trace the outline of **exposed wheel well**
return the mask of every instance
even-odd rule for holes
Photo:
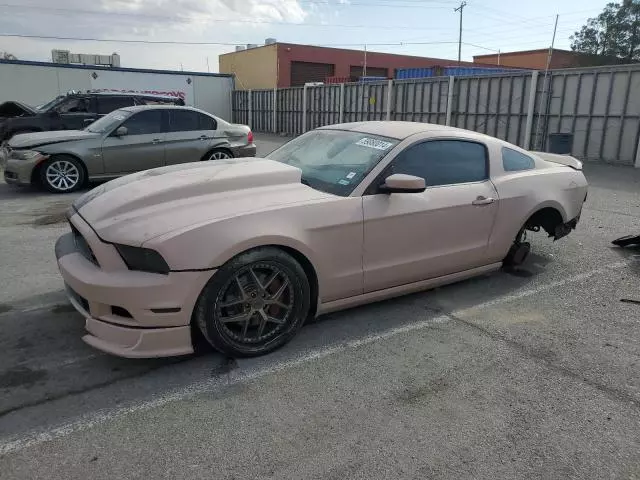
[[[545,230],[550,236],[554,236],[556,232],[556,228],[564,223],[563,218],[559,211],[552,207],[546,207],[534,213],[527,221],[525,225],[525,229],[537,231],[541,228]]]
[[[201,160],[208,160],[211,155],[216,151],[222,151],[226,152],[229,156],[234,157],[233,153],[232,152],[229,148],[223,147],[216,147],[211,149],[203,156]]]
[[[84,179],[85,185],[88,181],[88,172],[87,168],[85,164],[81,159],[74,155],[70,154],[54,154],[49,158],[62,157],[66,156],[72,158],[78,162],[81,166],[83,170],[84,174]],[[31,176],[31,184],[40,184],[40,172],[43,167],[49,161],[46,160],[39,163],[33,170]]]

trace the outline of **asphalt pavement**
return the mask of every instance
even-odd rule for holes
[[[175,359],[149,360],[118,359],[95,351],[82,342],[83,320],[65,303],[52,254],[52,242],[67,226],[55,222],[55,212],[71,199],[0,186],[0,231],[2,235],[0,284],[0,478],[93,479],[131,478],[160,479],[336,478],[452,478],[640,478],[640,305],[620,300],[640,300],[640,252],[611,248],[610,240],[629,233],[640,233],[640,172],[625,168],[587,165],[590,193],[578,230],[556,243],[539,233],[531,236],[534,252],[523,267],[513,272],[500,272],[430,291],[329,315],[307,325],[289,345],[266,357],[234,361],[215,353]],[[271,149],[280,139],[263,137],[263,149]]]

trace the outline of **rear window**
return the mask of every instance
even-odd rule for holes
[[[528,170],[536,168],[534,160],[530,157],[515,150],[503,146],[502,153],[503,167],[506,172],[511,172]]]

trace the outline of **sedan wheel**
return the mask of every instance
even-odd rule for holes
[[[216,349],[233,356],[247,356],[260,355],[271,351],[287,342],[302,324],[309,310],[309,284],[303,269],[295,260],[282,251],[271,248],[261,248],[236,257],[217,272],[202,293],[196,312],[196,320],[205,337]]]
[[[228,159],[233,158],[229,153],[223,150],[215,150],[210,155],[208,160],[217,160]]]
[[[45,164],[41,171],[41,179],[45,187],[50,191],[57,193],[65,193],[77,190],[82,184],[84,180],[84,171],[77,160],[70,158],[56,158],[54,157]]]

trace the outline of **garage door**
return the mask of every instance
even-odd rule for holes
[[[290,82],[291,86],[302,86],[308,82],[324,82],[326,78],[334,76],[335,66],[332,64],[293,61],[291,64],[291,75]]]

